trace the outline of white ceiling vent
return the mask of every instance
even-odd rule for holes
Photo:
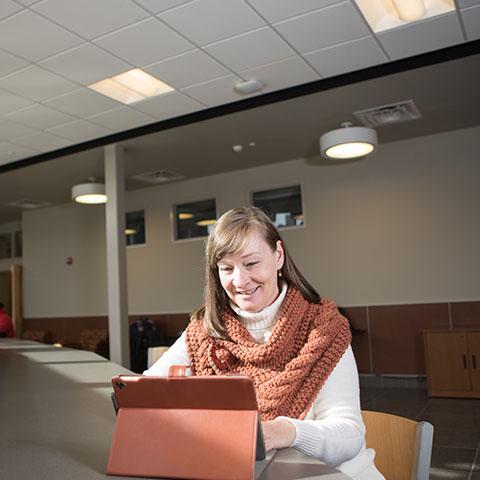
[[[174,181],[185,179],[186,177],[178,173],[171,171],[162,169],[156,171],[139,174],[131,177],[133,179],[145,182],[151,184],[159,184]]]
[[[6,206],[14,207],[28,210],[40,208],[49,206],[52,204],[48,202],[38,202],[25,198],[6,203]]]
[[[412,100],[408,100],[399,103],[370,108],[365,110],[354,112],[355,117],[364,125],[370,127],[376,127],[398,123],[417,119],[422,117],[420,112]]]

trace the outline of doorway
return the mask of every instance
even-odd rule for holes
[[[0,300],[4,305],[5,310],[11,317],[12,313],[12,288],[11,275],[10,271],[2,271],[0,274]]]
[[[16,337],[20,337],[22,332],[22,265],[12,265],[9,271],[0,271],[0,300],[4,305],[5,311],[9,314],[12,319]]]

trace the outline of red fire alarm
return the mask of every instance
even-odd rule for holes
[[[72,265],[73,263],[73,257],[67,257],[66,260],[66,264],[68,265]]]

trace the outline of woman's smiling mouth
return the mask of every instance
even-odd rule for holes
[[[238,291],[237,289],[237,294],[245,296],[253,295],[252,294],[257,291],[258,288],[260,288],[260,286],[258,286],[250,290],[242,291]]]

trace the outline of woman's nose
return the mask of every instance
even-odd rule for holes
[[[248,280],[248,276],[246,271],[244,270],[246,269],[236,267],[234,270],[233,275],[233,282],[236,288],[237,287],[242,287],[242,286],[247,284]]]

